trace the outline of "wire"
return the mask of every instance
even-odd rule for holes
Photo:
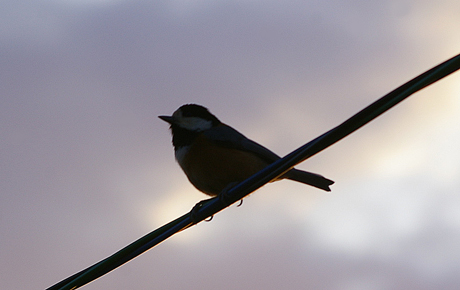
[[[46,289],[48,290],[58,290],[76,289],[102,276],[150,249],[171,236],[200,222],[210,217],[286,172],[296,165],[328,147],[349,135],[399,103],[414,93],[426,87],[460,69],[460,54],[459,54],[409,81],[376,101],[341,124],[309,142],[245,180],[225,192],[225,198],[216,197],[200,203],[191,212],[184,215],[148,234],[103,260],[71,276]]]

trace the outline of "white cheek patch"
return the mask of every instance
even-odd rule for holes
[[[193,131],[203,131],[211,128],[212,126],[212,121],[201,119],[203,118],[193,117],[184,117],[186,118],[182,118],[179,124],[182,128],[187,129]]]

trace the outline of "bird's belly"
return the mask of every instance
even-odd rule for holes
[[[187,148],[187,150],[182,152],[176,152],[176,157],[183,170],[192,184],[199,190],[209,195],[213,196],[218,194],[231,183],[242,181],[264,168],[268,163],[251,153],[239,150],[222,147],[212,146],[205,146],[205,144],[197,144]]]

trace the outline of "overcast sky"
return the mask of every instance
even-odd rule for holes
[[[247,136],[284,155],[340,123],[381,96],[446,59],[460,53],[460,4],[459,0],[323,1],[223,1],[27,0],[21,1],[3,0],[0,15],[0,289],[44,289],[106,257],[145,234],[190,210],[196,202],[207,197],[193,188],[174,160],[169,127],[156,116],[170,114],[183,103],[199,103]],[[83,289],[319,289],[336,290],[375,289],[460,289],[460,73],[456,73],[414,95],[362,129],[298,166],[337,181],[330,194],[289,180],[270,184],[247,197],[242,207],[233,206],[215,216],[211,223],[203,223],[180,233],[127,264],[88,285]]]

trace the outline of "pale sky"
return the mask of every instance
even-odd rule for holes
[[[340,123],[387,92],[460,52],[460,4],[459,0],[421,1],[191,1],[59,0],[17,1],[5,0],[0,11],[0,137],[0,289],[43,289],[105,258],[140,237],[190,210],[196,202],[207,197],[191,186],[174,159],[168,126],[156,116],[170,114],[183,103],[203,104],[226,123],[283,156]],[[298,166],[335,180],[331,194],[287,180],[269,184],[245,199],[242,207],[231,206],[208,222],[186,230],[82,289],[243,289],[410,290],[460,289],[460,76],[457,72],[415,95],[355,133]]]

